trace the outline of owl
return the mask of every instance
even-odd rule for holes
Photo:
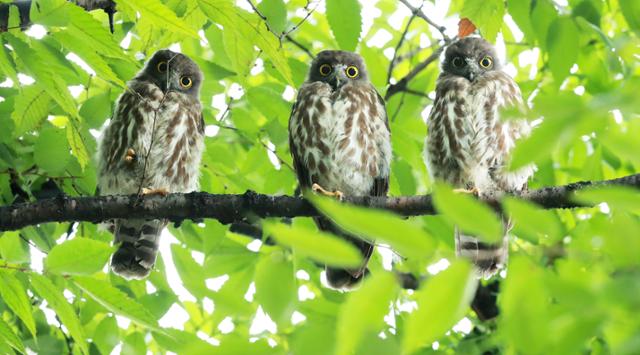
[[[300,187],[331,195],[346,196],[386,196],[388,189],[391,152],[390,133],[384,101],[369,80],[364,61],[358,54],[344,51],[327,50],[319,53],[311,65],[307,80],[300,88],[289,121],[290,148]],[[362,252],[362,265],[355,269],[341,269],[325,267],[328,284],[336,289],[348,289],[356,285],[367,272],[366,266],[374,248],[372,244],[357,236],[341,230],[331,221],[323,216],[314,219],[319,229],[331,232],[347,240]]]
[[[100,195],[122,195],[146,193],[166,194],[172,192],[190,192],[198,189],[199,167],[204,145],[204,124],[199,96],[203,75],[196,63],[186,56],[169,50],[160,50],[153,55],[142,70],[127,84],[128,88],[117,100],[113,116],[106,126],[98,145],[97,159],[98,165],[98,190]],[[119,219],[113,221],[109,227],[114,235],[114,243],[119,246],[111,259],[111,267],[114,272],[128,279],[141,279],[149,275],[156,260],[160,233],[167,224],[167,220]]]
[[[471,190],[481,196],[498,192],[518,192],[526,189],[528,180],[534,171],[533,165],[514,172],[508,172],[505,166],[508,155],[518,139],[529,134],[531,128],[525,120],[500,121],[500,110],[507,107],[524,107],[519,87],[515,81],[502,70],[494,47],[482,38],[466,37],[450,45],[445,51],[441,74],[437,80],[435,101],[427,122],[429,131],[425,144],[425,161],[432,177],[446,182],[458,188]],[[508,243],[507,234],[510,227],[509,222],[505,220],[503,242],[495,244],[483,243],[455,228],[455,241],[457,254],[472,260],[482,276],[489,277],[505,264],[508,253]]]

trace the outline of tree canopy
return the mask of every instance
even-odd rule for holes
[[[629,0],[377,0],[115,0],[87,1],[45,0],[21,1],[0,0],[0,204],[6,207],[43,200],[52,201],[96,195],[96,140],[126,84],[157,49],[171,48],[193,58],[205,74],[201,95],[206,125],[206,150],[201,168],[200,190],[213,194],[242,194],[249,190],[268,195],[294,195],[297,185],[288,146],[287,125],[296,90],[304,82],[311,59],[322,49],[345,49],[363,55],[372,81],[387,102],[393,148],[390,196],[430,195],[427,201],[438,214],[422,212],[407,218],[385,211],[311,197],[311,206],[293,199],[307,214],[249,215],[240,226],[224,219],[182,220],[163,234],[160,258],[147,281],[127,281],[109,272],[107,264],[113,250],[111,234],[90,222],[34,223],[13,231],[5,226],[0,236],[0,353],[86,354],[137,353],[304,354],[552,353],[634,354],[640,352],[640,198],[637,176],[624,184],[601,184],[562,195],[564,204],[546,205],[540,199],[507,197],[485,204],[431,180],[423,162],[422,153],[442,49],[458,37],[458,21],[466,17],[488,41],[497,44],[530,109],[525,113],[536,128],[512,151],[511,169],[534,163],[538,166],[530,189],[587,181],[610,180],[640,172],[640,2]],[[357,291],[341,292],[326,288],[321,279],[323,264],[353,265],[354,251],[336,237],[318,231],[309,216],[318,211],[331,217],[341,226],[376,241],[379,246],[369,265],[371,274]],[[455,257],[453,231],[457,224],[491,242],[499,236],[499,209],[514,220],[508,269],[492,280],[477,282],[470,264]],[[500,314],[487,317],[471,303],[485,292]],[[521,113],[505,111],[505,120]],[[590,206],[570,209],[544,208]]]

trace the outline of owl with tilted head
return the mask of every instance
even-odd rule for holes
[[[185,55],[167,50],[160,50],[154,54],[144,67],[127,85],[127,89],[118,99],[111,119],[106,126],[98,143],[98,190],[101,195],[164,194],[175,192],[189,192],[198,190],[199,167],[204,145],[204,124],[199,94],[203,76],[197,64]],[[128,279],[142,279],[149,275],[156,261],[160,234],[167,224],[167,220],[127,219],[116,219],[110,223],[109,228],[114,234],[114,242],[118,247],[111,260],[111,267],[114,272]]]
[[[311,64],[307,80],[300,88],[289,121],[290,147],[299,184],[304,189],[310,189],[327,195],[350,196],[387,196],[391,155],[390,131],[384,102],[369,80],[368,73],[363,59],[357,54],[345,51],[327,50],[319,53]],[[327,217],[316,217],[315,221],[319,229],[333,233],[347,240],[359,249],[362,255],[361,266],[353,269],[325,268],[329,286],[340,289],[352,288],[366,275],[368,262],[375,246],[360,237],[341,230]]]
[[[503,70],[493,45],[478,37],[465,37],[449,45],[445,52],[440,75],[437,80],[435,101],[427,121],[428,129],[424,152],[426,162],[429,172],[434,179],[444,181],[458,188],[471,190],[481,196],[502,192],[517,193],[527,188],[528,181],[535,169],[531,165],[514,172],[507,171],[508,156],[517,140],[529,134],[530,126],[525,119],[502,121],[499,116],[502,109],[510,107],[524,107],[520,90],[516,82]],[[476,266],[482,276],[490,277],[505,264],[508,254],[508,232],[511,224],[504,219],[504,234],[502,242],[495,244],[484,243],[456,227],[455,234],[456,253],[471,260]]]

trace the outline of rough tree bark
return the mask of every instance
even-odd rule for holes
[[[265,195],[249,191],[243,194],[210,194],[202,192],[183,194],[178,193],[165,196],[114,196],[80,197],[61,196],[30,203],[22,203],[0,207],[0,231],[15,230],[31,225],[52,222],[86,221],[96,223],[115,218],[141,218],[152,219],[163,218],[176,222],[188,219],[212,218],[226,224],[245,220],[253,216],[262,218],[273,217],[301,217],[318,216],[318,211],[307,201],[301,197]],[[547,187],[522,193],[517,197],[527,200],[547,209],[558,208],[570,208],[583,206],[571,200],[572,192],[589,186],[622,185],[640,187],[640,173],[612,180],[576,182],[565,186]],[[436,214],[431,195],[421,196],[386,197],[347,197],[344,202],[375,208],[385,209],[404,216],[410,216]],[[496,210],[500,210],[500,196],[493,196],[484,200]]]

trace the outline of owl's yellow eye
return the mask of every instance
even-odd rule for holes
[[[193,83],[191,78],[187,76],[183,76],[180,80],[180,83],[181,87],[187,89],[191,87]]]
[[[358,76],[359,72],[358,68],[354,66],[348,66],[345,72],[348,77],[350,78],[354,78]]]
[[[163,61],[162,61],[157,64],[157,68],[158,72],[162,73],[166,72],[168,67],[167,62]]]
[[[327,76],[331,73],[332,69],[330,65],[328,64],[322,64],[319,68],[319,73],[323,76]]]
[[[481,59],[479,63],[481,67],[485,68],[485,69],[489,68],[493,65],[493,61],[491,57],[487,56],[485,56],[485,57]]]

